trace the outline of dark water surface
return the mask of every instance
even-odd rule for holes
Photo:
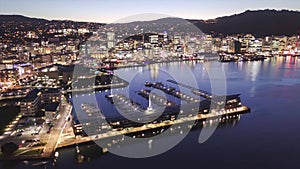
[[[269,59],[263,62],[250,62],[228,63],[211,62],[225,69],[227,84],[227,93],[232,94],[241,93],[242,103],[250,107],[252,111],[248,114],[242,115],[241,119],[233,125],[225,125],[225,127],[219,127],[209,139],[209,140],[202,144],[198,143],[200,130],[195,130],[189,133],[187,137],[170,151],[154,157],[139,159],[133,159],[122,157],[108,153],[102,156],[98,147],[93,145],[79,147],[86,156],[84,163],[78,163],[75,148],[63,149],[59,151],[60,155],[55,166],[48,164],[45,168],[52,168],[63,169],[70,168],[74,169],[113,168],[183,168],[240,169],[287,169],[300,168],[300,68],[300,60],[288,57],[286,58],[275,58]],[[208,75],[203,68],[202,63],[194,64],[189,63],[191,70],[195,75],[199,87],[206,90],[210,90],[210,84]],[[188,76],[185,76],[186,72],[180,73],[181,63],[175,63],[171,64],[157,65],[167,72],[173,72],[183,79],[180,79],[185,82],[190,80]],[[23,162],[18,162],[13,164],[10,162],[2,163],[1,168],[44,168],[43,166],[35,167],[27,165]],[[119,73],[123,77],[128,76],[128,77],[144,68],[137,68],[135,69],[126,69]],[[141,79],[135,82],[133,78],[132,87],[138,89],[144,83]],[[167,79],[169,74],[159,75],[154,75],[158,72],[152,72],[152,76],[156,77],[162,81]],[[102,105],[106,112],[113,109]],[[96,96],[101,100],[105,93]],[[145,99],[141,104],[146,106],[147,103]]]

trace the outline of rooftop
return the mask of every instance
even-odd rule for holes
[[[47,88],[43,90],[42,93],[59,93],[60,91],[60,89],[56,88]]]
[[[46,104],[44,108],[45,108],[45,111],[52,111],[52,112],[56,111],[59,105],[59,103],[57,102],[52,103]]]
[[[21,98],[21,102],[23,102],[34,101],[38,96],[40,91],[38,89],[34,89],[32,90],[26,95],[27,96],[22,99]]]

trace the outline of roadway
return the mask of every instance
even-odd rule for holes
[[[51,132],[48,140],[43,152],[42,157],[49,157],[53,154],[56,149],[58,141],[59,140],[64,129],[68,123],[70,123],[71,122],[66,120],[68,116],[70,116],[72,110],[72,106],[71,105],[67,103],[66,99],[64,98],[61,103],[61,105],[60,109],[58,113],[60,115],[56,116],[59,117],[53,123],[53,128]]]
[[[16,95],[14,96],[3,96],[5,97],[1,96],[0,98],[0,102],[2,100],[17,99],[26,97],[26,95]]]
[[[76,92],[80,92],[91,91],[95,89],[108,88],[113,88],[126,86],[127,84],[123,82],[119,83],[113,84],[102,85],[99,85],[86,88],[81,88],[69,89],[61,92],[64,94],[67,93]]]

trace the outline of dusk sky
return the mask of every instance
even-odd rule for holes
[[[281,9],[300,10],[300,0],[221,0],[174,0],[170,1],[164,0],[151,0],[146,1],[136,0],[91,0],[0,0],[0,14],[19,14],[31,17],[36,17],[50,19],[68,19],[78,21],[83,21],[104,22],[109,23],[124,17],[138,14],[149,13],[156,13],[165,14],[171,16],[189,19],[210,19],[218,17],[242,12],[249,9],[251,10],[260,9]]]

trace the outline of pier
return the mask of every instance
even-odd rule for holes
[[[191,89],[192,93],[200,96],[206,99],[211,99],[213,96],[214,95],[209,92],[199,89],[197,89],[188,85],[174,81],[175,80],[168,79],[170,80],[166,80],[169,82],[186,88]]]
[[[187,102],[187,103],[191,103],[200,102],[200,99],[198,98],[193,97],[187,94],[180,91],[177,91],[175,88],[167,86],[159,82],[155,83],[151,84],[153,83],[146,82],[145,85],[147,87],[152,87],[160,90],[172,96],[183,100]]]
[[[224,119],[228,119],[229,116],[241,114],[249,112],[250,110],[249,108],[245,106],[241,106],[241,107],[231,109],[223,110],[214,113],[206,114],[200,114],[190,117],[182,118],[173,120],[165,121],[159,123],[153,124],[154,123],[149,124],[145,124],[141,126],[137,127],[124,128],[120,130],[112,130],[108,132],[90,136],[86,137],[75,138],[66,142],[59,142],[57,148],[61,148],[83,143],[90,142],[102,139],[105,139],[118,136],[135,133],[154,129],[161,127],[171,126],[176,124],[180,124],[192,121],[204,121],[208,119],[213,119],[217,118]]]
[[[136,112],[140,112],[144,111],[143,107],[138,103],[128,98],[124,95],[119,94],[116,94],[107,96],[105,97],[113,104],[118,108],[124,112],[131,114],[135,113]]]
[[[151,97],[151,99],[153,102],[154,103],[160,106],[174,106],[176,103],[172,101],[168,100],[165,98],[155,93],[149,93],[152,91],[148,90],[143,90],[143,89],[139,91],[138,94],[144,98],[148,100],[149,100],[149,97]]]

